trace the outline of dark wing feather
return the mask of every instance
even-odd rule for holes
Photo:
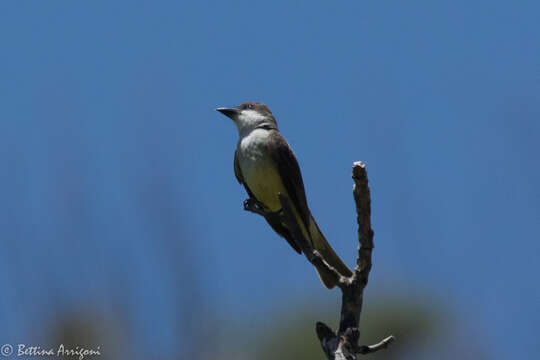
[[[235,150],[234,157],[234,173],[237,180],[240,184],[243,184],[243,175],[242,175],[238,160],[237,150]]]
[[[242,173],[240,167],[238,157],[237,150],[235,150],[234,157],[234,170],[235,176],[237,180],[240,184],[244,184],[244,181]]]
[[[301,173],[296,156],[283,136],[277,131],[272,131],[271,135],[273,138],[269,143],[272,148],[270,149],[270,153],[278,166],[279,172],[285,187],[292,202],[295,206],[301,217],[307,230],[309,227],[309,220],[311,215],[307,203],[303,181]]]

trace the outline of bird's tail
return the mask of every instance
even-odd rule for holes
[[[312,216],[310,216],[309,232],[314,249],[318,251],[326,262],[344,276],[350,277],[352,274],[351,270],[343,262],[330,245],[322,233],[316,222]],[[337,284],[333,275],[329,274],[325,268],[321,267],[315,267],[323,284],[329,289],[333,288]]]

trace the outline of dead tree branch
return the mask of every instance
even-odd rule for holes
[[[342,301],[340,321],[337,333],[325,324],[317,321],[316,332],[328,360],[355,360],[357,354],[368,354],[386,348],[396,339],[392,335],[373,345],[358,345],[360,335],[359,324],[363,300],[363,292],[368,282],[369,274],[372,266],[371,255],[374,247],[373,240],[374,233],[371,227],[371,204],[366,167],[362,162],[355,162],[353,166],[352,177],[354,181],[353,194],[356,205],[359,247],[356,265],[352,277],[346,277],[339,273],[336,269],[329,265],[304,237],[296,221],[289,198],[283,194],[279,194],[283,212],[283,219],[296,241],[300,246],[308,261],[318,268],[323,269],[336,279],[337,286],[342,290]],[[245,209],[263,216],[276,216],[276,214],[265,214],[261,207],[251,203],[245,205]]]

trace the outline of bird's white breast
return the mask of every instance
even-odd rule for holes
[[[268,155],[267,150],[267,146],[269,138],[268,130],[264,129],[255,129],[245,136],[241,138],[238,144],[238,152],[240,167],[247,178],[258,167],[264,166]]]

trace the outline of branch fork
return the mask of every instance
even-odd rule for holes
[[[356,266],[351,277],[344,276],[326,262],[319,252],[314,249],[311,244],[304,236],[296,222],[290,199],[286,195],[279,193],[279,197],[282,207],[280,211],[273,213],[267,212],[264,206],[255,199],[249,199],[244,202],[244,209],[265,217],[272,216],[280,216],[285,222],[308,261],[316,267],[325,269],[327,273],[335,278],[336,282],[342,293],[342,301],[340,323],[337,333],[321,321],[316,323],[316,332],[324,352],[328,360],[354,360],[358,354],[369,354],[386,348],[396,339],[392,335],[373,345],[358,345],[360,335],[359,323],[363,299],[363,292],[368,282],[369,273],[372,267],[371,254],[374,247],[373,242],[374,233],[371,227],[371,204],[366,167],[362,162],[354,162],[352,172],[352,177],[354,181],[353,194],[356,205],[359,245]]]

